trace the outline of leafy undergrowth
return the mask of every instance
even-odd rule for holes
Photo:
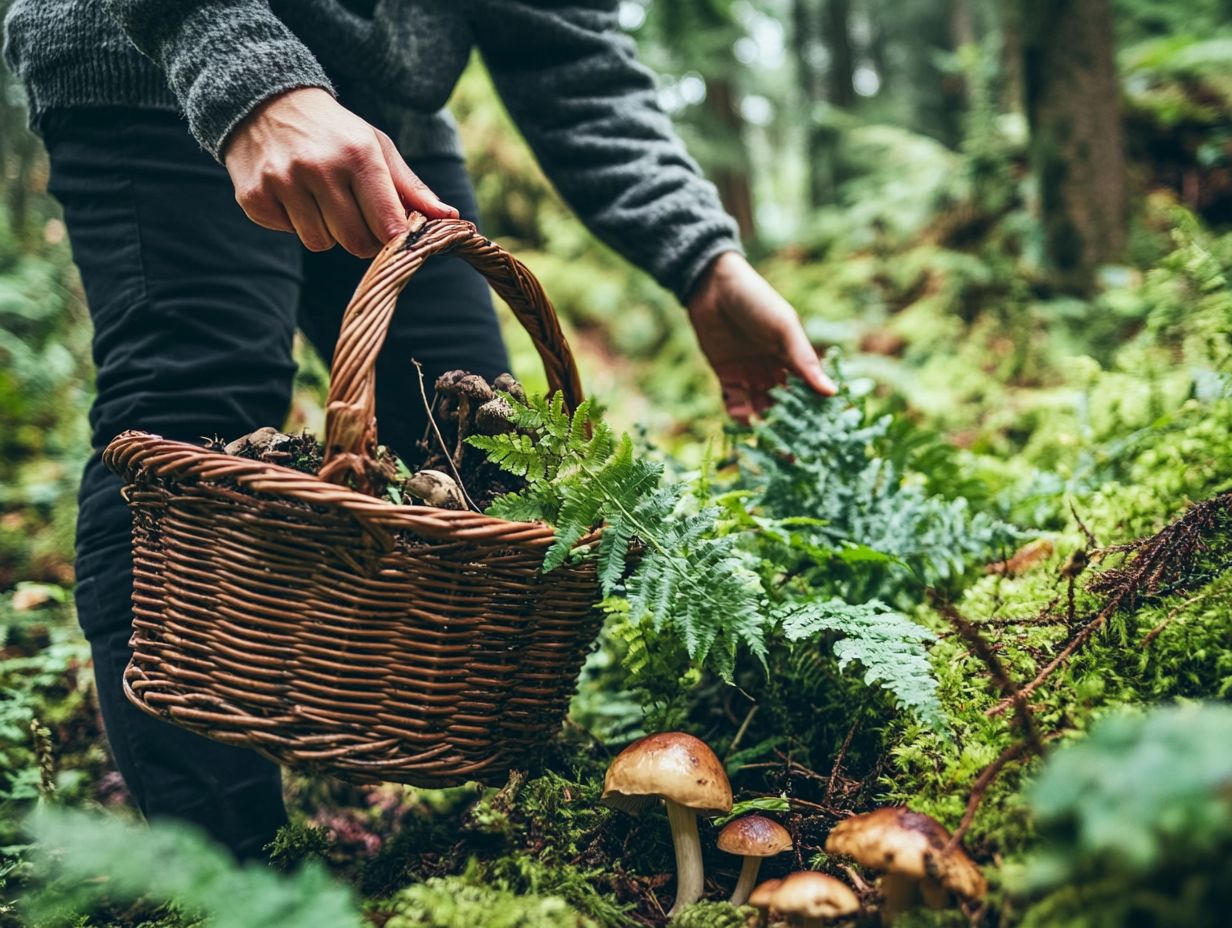
[[[963,842],[993,884],[989,901],[964,913],[915,913],[901,925],[1214,926],[1228,909],[1231,764],[1226,703],[1232,692],[1231,460],[1232,456],[1232,236],[1214,237],[1162,196],[1148,204],[1140,232],[1143,268],[1120,268],[1092,300],[1064,299],[1033,274],[1011,151],[964,159],[951,209],[860,237],[845,226],[819,227],[815,244],[771,261],[771,274],[806,315],[817,340],[845,343],[842,397],[823,402],[792,385],[764,421],[700,447],[683,440],[711,432],[713,404],[695,365],[670,363],[694,350],[661,297],[630,290],[614,262],[541,261],[552,292],[595,313],[575,320],[584,339],[609,321],[621,351],[657,358],[648,395],[675,398],[671,454],[594,429],[587,438],[546,401],[523,410],[527,432],[563,437],[552,457],[505,455],[530,477],[539,463],[573,475],[553,491],[541,485],[502,503],[508,513],[548,517],[576,540],[597,517],[642,543],[648,575],[601,549],[610,617],[564,730],[536,768],[499,791],[363,788],[296,775],[286,785],[295,820],[269,851],[278,873],[237,870],[195,836],[138,826],[106,757],[88,681],[88,651],[72,628],[64,565],[42,549],[67,546],[70,477],[40,457],[84,446],[56,409],[73,405],[61,331],[30,309],[0,381],[0,407],[31,426],[7,435],[0,545],[0,588],[27,579],[2,598],[0,924],[104,926],[272,925],[625,926],[662,924],[672,889],[672,846],[662,813],[628,817],[599,803],[603,769],[623,744],[645,730],[682,727],[706,739],[727,766],[739,808],[778,817],[794,835],[795,851],[764,862],[766,877],[812,865],[850,882],[852,874],[822,849],[836,820],[886,803],[903,803],[963,832]],[[744,917],[721,901],[735,883],[740,861],[715,849],[716,823],[701,822],[709,902],[685,910],[678,925],[729,928]],[[62,295],[63,265],[42,260],[14,271],[17,288]],[[25,540],[39,520],[57,525],[54,539]]]
[[[1226,709],[1145,709],[1155,703],[1226,700],[1232,691],[1232,485],[1225,468],[1232,456],[1231,239],[1212,239],[1182,222],[1175,251],[1123,298],[1150,301],[1139,334],[1105,362],[1075,361],[1051,388],[1020,392],[1022,432],[1010,435],[988,408],[960,449],[900,398],[847,371],[842,397],[822,402],[793,385],[763,422],[731,435],[694,471],[609,433],[593,418],[590,434],[548,403],[523,409],[527,431],[562,437],[547,463],[525,455],[517,465],[532,483],[508,508],[532,506],[576,535],[593,517],[635,513],[624,535],[661,545],[664,572],[696,555],[687,545],[718,544],[721,567],[751,599],[745,618],[641,596],[633,566],[601,549],[611,619],[583,677],[571,724],[534,769],[499,790],[364,788],[297,776],[287,782],[296,821],[270,850],[278,874],[235,870],[194,837],[49,810],[23,828],[18,819],[31,806],[95,806],[123,801],[107,769],[83,668],[87,657],[54,588],[25,586],[7,599],[4,723],[5,898],[42,900],[38,909],[5,909],[0,924],[155,926],[238,923],[261,910],[263,925],[624,926],[661,924],[672,890],[672,845],[662,813],[626,816],[599,803],[603,770],[621,744],[645,729],[685,728],[708,740],[727,766],[739,808],[779,817],[794,835],[795,851],[764,862],[767,878],[810,865],[849,880],[850,874],[822,848],[836,820],[886,803],[904,803],[956,829],[993,884],[989,900],[967,912],[913,913],[905,924],[1066,925],[1216,925],[1229,881],[1219,869],[1231,840]],[[700,823],[710,901],[683,914],[678,924],[726,928],[744,917],[720,901],[735,883],[740,861],[715,849],[716,824]],[[583,485],[619,473],[609,492],[578,500]],[[567,477],[553,492],[534,479],[539,464]],[[175,875],[149,877],[156,858]]]

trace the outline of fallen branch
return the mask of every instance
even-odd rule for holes
[[[964,618],[952,604],[933,596],[934,606],[968,644],[974,654],[985,664],[994,682],[1005,698],[1014,708],[1017,725],[1028,746],[1038,755],[1043,755],[1043,745],[1037,723],[1026,701],[1025,695],[1014,682],[992,646],[979,632],[973,624]]]
[[[1035,677],[1018,691],[1017,699],[1026,699],[1076,652],[1121,608],[1135,605],[1143,598],[1159,592],[1166,581],[1177,581],[1192,567],[1199,551],[1203,549],[1206,536],[1215,532],[1232,507],[1232,490],[1199,503],[1151,537],[1121,548],[1134,553],[1131,563],[1123,568],[1104,570],[1089,583],[1088,590],[1108,596],[1102,608],[1079,630],[1062,650]],[[1006,698],[986,711],[986,716],[993,717],[1015,705],[1015,699]],[[1179,584],[1171,583],[1170,590],[1179,589]]]
[[[825,792],[823,796],[823,802],[829,801],[838,777],[841,767],[859,724],[858,715],[850,727],[833,763]]]
[[[973,821],[977,810],[988,788],[1006,765],[1021,758],[1026,752],[1029,746],[1026,742],[1016,742],[1004,751],[981,772],[974,784],[963,815],[943,853],[949,853],[958,847]]]

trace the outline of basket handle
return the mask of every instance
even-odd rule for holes
[[[562,392],[565,406],[572,410],[584,399],[578,371],[554,309],[536,278],[524,264],[481,234],[471,222],[458,219],[430,220],[414,211],[409,215],[407,231],[387,243],[364,275],[346,310],[332,363],[326,413],[326,443],[321,478],[340,485],[353,475],[362,487],[375,458],[377,443],[375,408],[375,365],[403,288],[428,257],[435,254],[453,254],[465,260],[485,277],[529,334],[544,365],[550,390]]]

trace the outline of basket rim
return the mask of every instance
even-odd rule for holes
[[[312,506],[344,510],[387,548],[393,548],[392,531],[409,531],[433,541],[462,542],[546,550],[556,539],[556,531],[545,522],[514,522],[470,510],[452,510],[423,505],[398,505],[278,464],[237,457],[139,430],[128,430],[115,437],[102,453],[103,464],[132,484],[144,474],[171,481],[198,480],[206,483],[228,481],[255,493],[292,499]],[[579,540],[574,548],[593,544],[603,532],[600,527]]]

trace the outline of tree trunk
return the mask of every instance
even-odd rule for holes
[[[1002,88],[1001,101],[1002,107],[1006,113],[1022,114],[1025,107],[1023,33],[1023,4],[1010,4],[1000,9],[995,21],[995,26],[999,31],[1001,39],[1000,58],[1001,84]]]
[[[854,72],[854,56],[849,24],[850,14],[850,0],[826,0],[825,13],[824,39],[829,56],[829,64],[827,72],[827,86],[829,101],[839,109],[851,109],[856,101],[853,78]]]
[[[706,106],[725,138],[730,140],[732,154],[710,172],[724,206],[737,222],[742,237],[746,243],[753,243],[756,237],[756,228],[749,172],[748,155],[743,136],[744,123],[738,111],[736,94],[731,80],[724,77],[710,77],[707,81]]]
[[[818,149],[814,123],[818,116],[817,107],[822,98],[821,83],[814,59],[815,38],[813,9],[809,0],[792,0],[791,8],[792,22],[792,48],[795,66],[796,94],[803,117],[803,161],[808,204],[815,208],[827,199],[820,162],[821,153]]]
[[[954,0],[935,0],[929,3],[903,3],[898,8],[899,24],[896,31],[903,37],[901,53],[901,79],[903,95],[908,102],[911,128],[937,139],[951,147],[956,147],[961,143],[965,92],[961,78],[945,72],[938,61],[940,54],[954,50]]]
[[[1059,287],[1078,294],[1090,292],[1098,266],[1119,259],[1125,243],[1127,219],[1126,167],[1115,61],[1110,0],[1024,0],[1023,70],[1026,110],[1031,129],[1031,156],[1039,190],[1039,201],[1048,257]]]

